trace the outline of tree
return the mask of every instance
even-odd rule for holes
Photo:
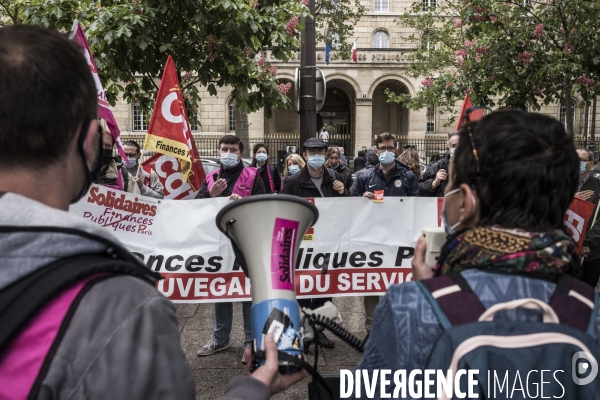
[[[129,102],[135,101],[146,111],[151,111],[167,56],[171,55],[175,60],[189,116],[194,115],[200,98],[198,84],[205,86],[211,95],[217,95],[217,87],[229,86],[233,88],[232,97],[236,106],[243,114],[264,108],[268,117],[274,107],[290,107],[292,101],[285,95],[286,89],[276,81],[276,68],[257,56],[264,48],[270,48],[277,59],[285,61],[300,47],[299,32],[303,26],[303,19],[309,17],[305,0],[222,0],[208,1],[186,0],[168,1],[158,0],[94,1],[50,0],[21,0],[25,22],[70,30],[74,18],[79,20],[86,34],[110,103],[114,105],[119,94]],[[322,0],[322,24],[335,29],[343,40],[352,30],[347,26],[355,14],[350,13],[350,18],[343,18],[343,12],[350,12],[345,0]]]
[[[360,0],[316,0],[315,8],[316,42],[330,43],[344,59],[349,59],[353,41],[350,40],[354,33],[354,28],[357,23],[365,12],[365,8],[360,2]]]
[[[100,3],[89,0],[75,2],[70,0],[27,0],[23,13],[26,22],[69,30],[74,19],[79,19],[86,34],[110,103],[114,105],[119,93],[128,101],[137,101],[144,110],[150,110],[158,89],[158,84],[168,55],[174,57],[188,110],[188,115],[192,115],[200,99],[197,84],[205,86],[211,95],[217,95],[217,87],[233,86],[232,96],[239,108],[248,113],[264,107],[268,114],[273,107],[290,105],[290,101],[281,91],[275,78],[276,69],[263,61],[257,60],[256,55],[265,47],[270,47],[276,57],[287,61],[295,49],[300,48],[298,31],[302,26],[300,18],[306,17],[308,9],[297,0],[221,0],[215,1],[179,0],[175,1],[153,0],[106,1]]]
[[[22,22],[21,16],[22,6],[14,0],[0,0],[0,26],[8,25],[17,24]]]
[[[415,60],[429,57],[430,61],[420,66],[411,66],[411,73],[426,78],[422,81],[423,87],[413,99],[395,95],[390,98],[396,101],[408,101],[408,106],[414,108],[420,105],[438,103],[446,106],[463,97],[465,92],[470,92],[474,104],[539,110],[542,104],[558,103],[571,104],[572,95],[579,95],[584,101],[581,105],[589,103],[597,91],[600,59],[597,27],[600,22],[599,6],[594,2],[586,0],[450,0],[446,5],[428,13],[421,13],[410,22],[407,14],[401,18],[402,23],[407,23],[430,33],[433,39],[441,41],[438,49],[419,48],[413,55]],[[566,106],[567,131],[573,135],[571,107]],[[439,35],[449,35],[445,39]]]

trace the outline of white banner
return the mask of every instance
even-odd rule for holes
[[[157,284],[160,291],[175,302],[186,303],[250,300],[250,283],[241,270],[234,271],[234,256],[230,241],[216,228],[215,217],[219,210],[230,201],[224,198],[183,201],[161,200],[133,195],[94,185],[86,197],[69,210],[112,231],[127,248],[143,258],[145,264],[166,278]],[[307,234],[301,246],[296,264],[296,291],[299,298],[347,296],[356,295],[382,295],[390,285],[411,280],[410,260],[414,252],[414,245],[424,227],[439,226],[440,198],[386,197],[381,204],[361,197],[348,198],[318,198],[313,201],[319,210],[319,221]],[[256,232],[265,235],[265,240],[270,240],[269,232]]]

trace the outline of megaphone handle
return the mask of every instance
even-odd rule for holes
[[[318,371],[305,361],[282,351],[278,350],[278,359],[281,361],[287,361],[299,368],[306,370],[313,378],[313,383],[315,380],[326,389],[329,394],[331,399],[335,398],[331,389],[323,378],[318,372]],[[264,351],[257,349],[256,338],[251,349],[252,353],[252,357],[251,372],[254,372],[259,366],[259,360],[265,358],[266,355]]]

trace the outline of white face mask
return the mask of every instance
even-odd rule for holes
[[[444,202],[441,215],[442,223],[444,227],[445,231],[448,236],[453,236],[456,232],[456,228],[461,225],[460,220],[451,226],[448,225],[446,217],[446,209],[445,211],[446,198],[454,194],[458,193],[462,189],[458,188],[451,191],[444,195]],[[471,215],[473,216],[475,214],[476,204],[476,200],[474,194],[472,197],[473,207]]]
[[[220,155],[220,159],[222,164],[225,168],[231,168],[237,166],[239,162],[239,158],[238,155],[231,153],[223,153]]]
[[[256,160],[260,163],[265,163],[268,157],[266,153],[257,153],[255,156]]]
[[[292,165],[288,167],[289,176],[290,175],[292,175],[300,171],[300,167],[297,165]]]

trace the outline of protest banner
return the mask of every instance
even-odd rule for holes
[[[195,191],[199,191],[199,184],[205,179],[205,175],[191,132],[177,73],[173,59],[169,54],[167,60],[151,118],[146,139],[143,148],[176,158],[181,165],[180,169],[184,182],[190,184]]]
[[[120,131],[107,99],[92,55],[86,38],[78,20],[75,20],[69,37],[81,45],[84,51],[84,55],[89,67],[96,86],[98,101],[98,116],[105,120],[112,137],[115,143],[120,156],[125,160],[127,157],[122,145],[120,138]]]
[[[473,108],[473,106],[470,100],[468,92],[464,100],[456,127],[456,131],[459,131],[462,126],[466,123],[466,111]],[[484,116],[484,109],[478,109],[472,111],[469,115],[469,121],[473,122],[480,119]]]
[[[579,198],[574,198],[568,209],[564,217],[564,221],[567,232],[570,233],[574,241],[577,245],[576,250],[578,254],[581,249],[587,230],[587,228],[593,213],[595,205]]]
[[[70,211],[110,230],[129,249],[141,258],[147,267],[160,273],[165,279],[157,284],[158,290],[174,302],[191,303],[250,300],[251,292],[250,282],[241,270],[234,267],[234,254],[229,240],[216,227],[215,218],[220,209],[230,202],[226,197],[193,201],[160,200],[117,191],[101,186],[93,185],[88,195],[71,207]],[[391,284],[403,283],[412,279],[410,262],[414,253],[414,246],[424,227],[439,227],[439,216],[443,203],[439,198],[388,197],[380,204],[361,197],[321,198],[311,199],[319,210],[319,219],[301,244],[295,267],[297,297],[302,298],[373,295],[383,295]],[[564,217],[583,238],[589,214],[585,208],[571,208]],[[258,225],[256,234],[269,239],[269,232],[262,232]]]
[[[71,207],[71,211],[112,231],[126,247],[140,256],[148,267],[161,273],[166,279],[158,283],[158,289],[175,302],[245,301],[250,299],[250,284],[242,271],[234,269],[234,254],[229,240],[215,226],[215,217],[219,210],[230,201],[225,198],[206,199],[195,201],[159,200],[116,191],[105,187],[94,185],[86,197]],[[296,290],[299,297],[318,297],[384,294],[389,285],[411,280],[410,264],[415,244],[424,226],[438,226],[438,198],[386,198],[382,204],[358,197],[341,199],[318,198],[313,201],[321,213],[309,239],[302,242],[296,265]],[[117,219],[121,219],[117,227],[113,226]],[[154,215],[143,215],[144,210]]]

